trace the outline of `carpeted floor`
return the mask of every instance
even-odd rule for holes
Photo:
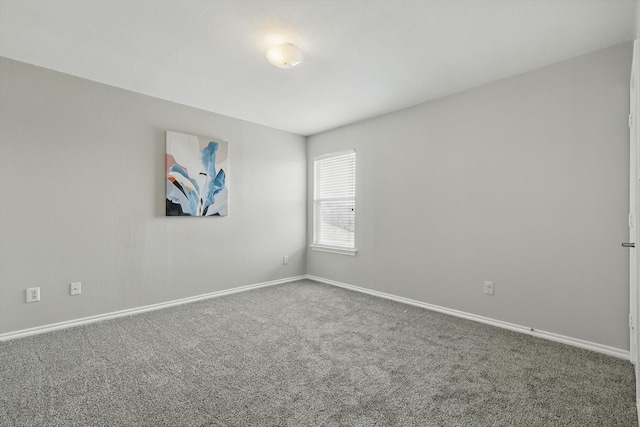
[[[299,281],[137,315],[0,343],[0,426],[484,426],[637,426],[632,365],[627,361],[311,281]]]

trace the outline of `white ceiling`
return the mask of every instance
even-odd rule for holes
[[[109,1],[85,0],[0,0],[0,55],[126,89],[304,135],[309,135],[409,106],[629,40],[635,35],[636,0],[348,0],[249,0],[239,1],[131,0]],[[292,42],[302,50],[306,59],[299,67],[289,70],[272,67],[265,58],[265,49],[280,41]]]

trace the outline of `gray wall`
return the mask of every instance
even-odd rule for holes
[[[475,314],[628,350],[628,253],[619,246],[628,236],[628,140],[629,82],[632,44],[627,43],[377,118],[310,137],[308,141],[308,180],[311,176],[313,156],[354,147],[357,153],[356,257],[307,251],[309,274]],[[483,280],[495,281],[495,296],[482,295]],[[308,226],[313,207],[308,203]]]
[[[305,273],[306,149],[303,137],[103,85],[6,59],[0,61],[0,333],[186,297]],[[230,216],[222,218],[181,218],[164,216],[164,173],[165,129],[225,139],[230,143]],[[42,302],[25,304],[25,288],[41,286]],[[70,297],[68,286],[71,281],[82,281],[83,295]],[[289,266],[282,266],[282,255],[290,255]]]
[[[632,45],[625,44],[381,117],[310,137],[306,146],[300,136],[110,87],[5,59],[0,59],[0,333],[303,274],[310,274],[628,350],[628,254],[618,246],[627,237],[628,185],[628,86]],[[212,136],[231,142],[230,216],[225,218],[164,218],[164,133],[166,129]],[[353,147],[358,151],[357,257],[305,251],[305,219],[307,167],[314,156]],[[25,304],[24,289],[40,285],[42,302]],[[495,297],[482,296],[482,280],[496,281]],[[70,298],[67,283],[82,280],[83,295]],[[290,265],[282,266],[282,255],[290,255]]]

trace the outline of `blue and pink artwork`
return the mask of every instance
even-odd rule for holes
[[[228,216],[228,168],[229,162],[228,143],[210,138],[168,131],[166,135],[166,216]]]

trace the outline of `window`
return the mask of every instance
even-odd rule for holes
[[[334,153],[314,158],[313,242],[311,249],[353,255],[356,253],[354,236],[355,226],[355,150],[350,150],[346,152]]]

